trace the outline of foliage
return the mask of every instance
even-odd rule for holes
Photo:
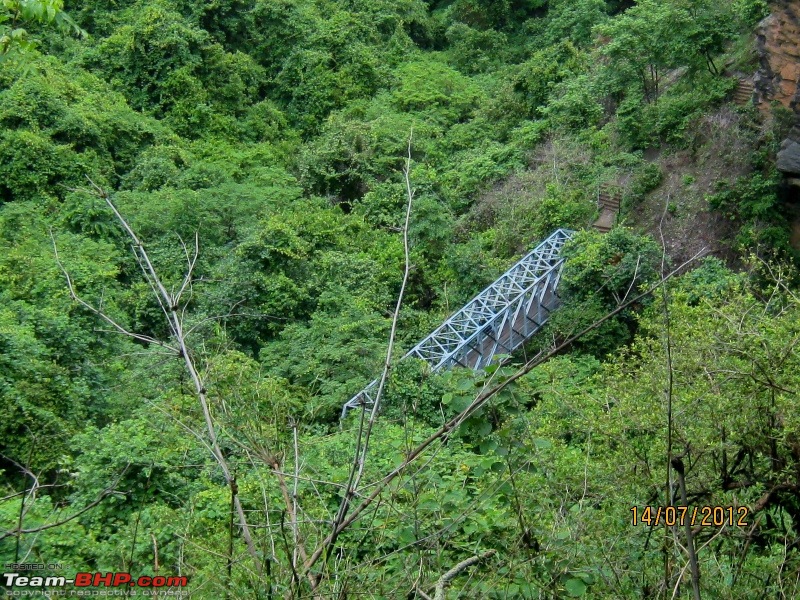
[[[640,334],[628,350],[609,363],[594,377],[584,375],[577,386],[562,385],[566,373],[580,373],[580,366],[568,357],[548,364],[530,374],[526,390],[538,398],[537,410],[508,421],[508,430],[526,431],[526,449],[540,453],[535,467],[522,471],[529,482],[521,502],[525,517],[535,523],[542,522],[542,499],[554,494],[563,504],[549,508],[548,536],[566,540],[575,553],[562,552],[567,568],[599,569],[622,556],[634,554],[650,567],[632,572],[620,569],[618,578],[600,576],[591,593],[603,596],[634,595],[658,588],[664,565],[649,561],[652,539],[659,532],[646,526],[631,527],[631,507],[664,502],[666,469],[667,418],[664,383],[668,367],[664,350],[666,332],[660,303],[655,303],[641,322]],[[796,460],[783,432],[796,410],[787,406],[788,397],[765,381],[745,383],[745,379],[762,365],[768,378],[777,377],[782,387],[795,377],[793,368],[777,356],[794,362],[792,317],[785,313],[782,317],[768,316],[770,303],[757,300],[748,291],[733,285],[713,296],[691,299],[687,281],[683,290],[673,292],[670,299],[673,391],[672,451],[690,465],[686,485],[700,495],[697,501],[729,505],[739,503],[751,506],[771,485],[751,487],[750,468],[765,474],[772,469],[770,455],[782,466]],[[740,564],[739,543],[732,531],[715,529],[697,534],[705,541],[718,532],[714,554],[707,545],[698,553],[701,573],[730,572],[735,590],[727,589],[725,582],[706,580],[703,586],[719,597],[734,598],[763,589],[763,582],[747,581],[752,568],[772,573],[781,561],[767,540],[745,564]],[[796,496],[768,494],[770,508],[759,520],[780,540],[795,524]],[[788,420],[774,423],[769,415],[785,409]],[[605,501],[609,498],[627,498],[620,506],[612,506]],[[620,528],[620,542],[608,537],[615,525]],[[513,454],[523,465],[527,452]],[[780,441],[770,450],[769,435]],[[773,299],[777,304],[787,308],[786,299]],[[796,300],[790,300],[789,312],[796,311]],[[731,462],[727,459],[738,454],[743,460]],[[792,583],[783,592],[795,594]],[[709,360],[718,367],[724,371],[708,368]]]
[[[669,69],[687,67],[692,74],[707,69],[716,75],[717,69],[712,56],[721,52],[726,41],[733,38],[733,16],[728,6],[702,0],[684,3],[680,1],[656,2],[649,0],[643,0],[635,6],[607,24],[598,27],[599,34],[610,39],[600,50],[609,60],[617,85],[635,83],[648,102],[656,101],[662,90],[664,77]]]
[[[90,570],[188,576],[193,598],[246,598],[432,595],[439,578],[468,557],[479,561],[448,581],[453,598],[688,597],[684,530],[630,525],[631,506],[668,505],[679,495],[669,458],[683,460],[690,504],[748,507],[748,527],[694,528],[703,598],[797,597],[798,449],[797,274],[790,260],[789,209],[773,161],[792,120],[776,108],[771,124],[752,111],[723,107],[735,82],[718,71],[740,58],[766,2],[543,0],[214,0],[91,0],[66,12],[60,0],[6,0],[0,4],[0,393],[5,411],[0,430],[0,554],[5,562],[63,563],[62,576]],[[397,359],[558,226],[575,230],[558,288],[561,306],[527,347],[476,372],[458,368],[434,373],[423,361]],[[597,322],[670,270],[660,245],[640,229],[615,228],[605,236],[590,230],[599,194],[620,188],[629,222],[646,223],[656,190],[684,209],[682,194],[710,191],[711,208],[740,226],[739,243],[757,252],[754,273],[735,273],[713,258],[596,326]],[[396,339],[379,417],[366,435],[367,412],[353,411],[340,422],[341,404],[379,374],[394,325]],[[178,306],[160,303],[141,264],[143,247],[169,296],[192,274]],[[747,169],[703,172],[702,154],[751,155]],[[520,364],[588,327],[588,333],[526,374],[515,377]],[[397,323],[391,322],[404,273],[407,184],[412,191],[408,277]],[[371,502],[329,547],[325,541],[344,502],[352,516],[364,501]],[[438,429],[498,383],[504,388],[454,428]],[[141,241],[134,244],[105,200],[110,199]],[[185,347],[174,348],[178,335],[164,313],[180,319]],[[354,460],[357,444],[369,444],[363,466]],[[692,163],[691,174],[671,171],[684,160]]]
[[[723,180],[718,183],[719,191],[709,197],[709,203],[731,219],[737,219],[746,224],[740,232],[737,241],[744,248],[750,249],[758,248],[761,253],[782,255],[791,254],[792,250],[789,241],[789,231],[779,197],[778,188],[780,176],[775,170],[765,175],[759,172],[729,184]]]
[[[708,107],[717,105],[732,91],[736,84],[734,79],[722,79],[704,73],[696,76],[693,81],[674,85],[660,96],[657,102],[643,103],[635,95],[621,102],[618,114],[617,129],[634,147],[641,148],[652,147],[664,142],[677,146],[688,145],[691,124],[697,121]]]
[[[608,234],[600,235],[596,233],[582,232],[576,235],[565,250],[565,257],[569,260],[561,280],[565,294],[576,297],[596,295],[608,303],[620,304],[623,298],[631,291],[637,291],[642,287],[653,283],[658,278],[662,252],[651,238],[637,235],[622,228],[617,228]]]
[[[195,135],[202,130],[215,129],[222,134],[229,122],[223,116],[240,114],[255,101],[264,77],[263,70],[245,53],[229,53],[211,40],[208,32],[191,24],[177,12],[162,4],[150,3],[135,11],[131,23],[117,28],[113,34],[101,41],[86,54],[85,63],[109,77],[117,88],[124,92],[135,109],[153,108],[156,116],[169,116],[168,122],[182,134]]]
[[[24,28],[28,24],[48,24],[53,23],[62,29],[69,30],[78,35],[87,35],[63,9],[63,0],[5,0],[0,7],[0,62],[4,62],[16,54],[24,54],[36,48],[36,43]]]
[[[580,69],[580,55],[571,43],[566,42],[535,52],[531,58],[518,66],[513,79],[514,92],[519,95],[524,103],[525,113],[530,117],[534,117],[547,105],[556,85]]]
[[[663,172],[657,163],[647,163],[635,172],[630,188],[630,195],[634,201],[641,201],[647,193],[656,189],[663,179]]]
[[[637,295],[644,288],[658,280],[661,269],[662,251],[651,238],[636,235],[619,227],[604,235],[585,232],[578,233],[564,250],[567,261],[562,277],[561,287],[567,306],[559,312],[549,326],[561,336],[565,338],[575,334],[590,326],[610,311]],[[628,342],[637,327],[632,308],[623,311],[583,337],[578,342],[578,346],[597,355],[602,356]]]
[[[123,365],[115,355],[126,347],[105,339],[92,329],[85,315],[74,309],[64,288],[62,275],[52,259],[52,242],[44,229],[41,217],[33,218],[32,208],[24,203],[14,203],[4,210],[0,219],[0,239],[7,250],[0,259],[0,285],[3,307],[0,317],[0,389],[5,403],[7,418],[3,420],[1,453],[32,469],[51,471],[69,465],[67,446],[71,436],[79,431],[89,422],[104,422],[110,411],[101,388],[117,376]],[[88,294],[95,294],[105,286],[112,285],[117,272],[114,249],[106,242],[89,240],[80,236],[64,234],[55,239],[69,255],[68,264],[74,275],[75,284]]]
[[[498,67],[503,63],[508,51],[508,42],[507,35],[494,29],[480,30],[461,22],[456,22],[446,30],[446,37],[452,53],[452,62],[461,71],[467,74],[485,72]]]
[[[551,0],[548,4],[547,25],[543,36],[549,43],[554,44],[562,40],[568,39],[581,46],[586,45],[593,39],[592,29],[605,20],[607,8],[604,0],[581,0],[577,2],[564,0]]]
[[[0,122],[3,128],[0,150],[2,154],[3,196],[5,200],[16,199],[22,200],[46,197],[63,197],[69,187],[82,186],[86,183],[85,177],[89,172],[101,184],[119,182],[119,175],[133,168],[140,152],[158,140],[165,139],[169,134],[162,125],[131,110],[123,96],[112,92],[107,85],[91,74],[66,67],[51,59],[41,59],[33,63],[38,67],[36,72],[16,80],[0,93]]]

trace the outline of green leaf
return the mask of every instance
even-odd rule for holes
[[[496,441],[489,439],[491,440],[486,440],[480,443],[479,447],[481,454],[487,454],[493,450],[496,449],[498,445]]]
[[[595,577],[591,573],[585,572],[579,572],[574,575],[579,578],[588,585],[592,585],[595,581]]]
[[[587,587],[585,583],[580,579],[576,578],[571,578],[565,582],[565,588],[568,594],[572,597],[580,597],[584,595],[587,591]]]
[[[458,383],[457,389],[461,391],[468,391],[474,388],[474,382],[470,379],[463,379]]]
[[[489,422],[484,420],[479,423],[476,428],[476,432],[478,436],[483,437],[488,436],[492,431],[492,426]]]

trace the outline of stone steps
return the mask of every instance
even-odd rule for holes
[[[598,203],[601,209],[604,208],[609,208],[615,210],[619,210],[621,200],[619,194],[611,195],[607,192],[601,192],[599,196]]]
[[[593,224],[593,228],[602,233],[608,233],[612,228],[616,219],[617,211],[608,208],[604,208],[598,220]]]
[[[610,186],[602,186],[599,192],[598,199],[598,203],[601,213],[598,219],[593,225],[594,229],[602,233],[607,233],[613,226],[620,208],[621,200],[621,190]]]
[[[753,82],[748,79],[740,79],[738,85],[733,94],[733,101],[738,105],[744,106],[753,102],[754,87]]]

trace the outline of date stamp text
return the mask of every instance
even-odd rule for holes
[[[663,525],[670,526],[682,526],[686,524],[693,526],[713,527],[730,526],[747,526],[747,518],[750,508],[743,506],[736,507],[728,506],[697,506],[693,507],[681,506],[652,506],[639,507],[635,506],[630,509],[632,513],[632,522],[633,526],[644,525],[653,527]]]

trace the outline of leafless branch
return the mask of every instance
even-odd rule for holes
[[[12,493],[0,498],[0,504],[8,501],[20,496],[29,494],[31,490],[30,488]],[[66,484],[38,484],[36,489],[39,489],[65,487]]]
[[[188,346],[179,311],[186,308],[179,305],[181,293],[191,284],[192,274],[196,258],[191,259],[181,287],[178,293],[173,295],[168,292],[152,262],[142,241],[105,191],[87,176],[88,181],[99,197],[105,201],[131,240],[133,253],[164,314],[175,341],[176,347],[171,346],[147,336],[131,332],[119,325],[104,313],[96,309],[78,297],[69,276],[64,269],[71,295],[79,303],[111,324],[121,333],[140,340],[165,346],[171,348],[181,357],[193,383],[203,414],[211,453],[221,470],[232,495],[232,499],[245,543],[258,572],[261,572],[262,567],[239,496],[235,479],[228,462],[220,447],[207,396],[205,383],[193,359],[191,350]],[[196,236],[195,251],[199,253],[199,237]]]
[[[632,276],[630,284],[625,294],[618,302],[625,302],[629,296],[638,277],[638,273],[640,265],[641,259],[641,255],[637,255],[637,261],[634,272],[633,276]]]
[[[363,474],[367,458],[370,438],[379,410],[384,389],[391,367],[397,326],[411,267],[410,260],[409,227],[414,194],[410,179],[413,130],[409,134],[406,163],[403,171],[407,196],[404,224],[402,230],[404,253],[404,272],[392,319],[386,356],[371,410],[365,426],[365,420],[366,406],[362,410],[361,418],[354,456],[354,463],[351,468],[347,487],[332,525],[332,539],[331,543],[335,543],[339,527],[345,518],[351,502],[356,493]]]
[[[57,246],[54,235],[51,230],[50,235],[54,250],[55,260],[66,280],[70,295],[73,300],[111,325],[117,332],[129,337],[148,344],[152,344],[167,348],[175,353],[178,352],[177,348],[151,337],[128,330],[113,319],[106,313],[91,305],[80,297],[77,293],[71,278],[60,259]]]
[[[420,588],[416,586],[415,590],[416,594],[420,596],[423,600],[433,600],[431,597]]]
[[[185,244],[181,238],[181,243],[187,258],[187,270],[180,288],[178,292],[174,296],[174,300],[175,304],[179,304],[182,296],[187,287],[193,282],[193,276],[192,278],[194,268],[199,255],[199,236],[198,232],[195,232],[195,244],[193,256],[190,258]]]
[[[32,534],[63,525],[79,517],[101,503],[106,497],[114,493],[117,485],[128,469],[130,465],[127,465],[116,479],[113,484],[102,491],[96,500],[87,505],[80,510],[66,518],[61,520],[36,527],[25,529],[18,527],[0,534],[0,541],[8,537],[15,536],[22,534]]]
[[[459,573],[483,560],[489,558],[495,554],[496,550],[490,550],[482,554],[473,556],[459,563],[442,575],[436,584],[434,600],[445,600],[445,589],[449,582],[456,577]]]

